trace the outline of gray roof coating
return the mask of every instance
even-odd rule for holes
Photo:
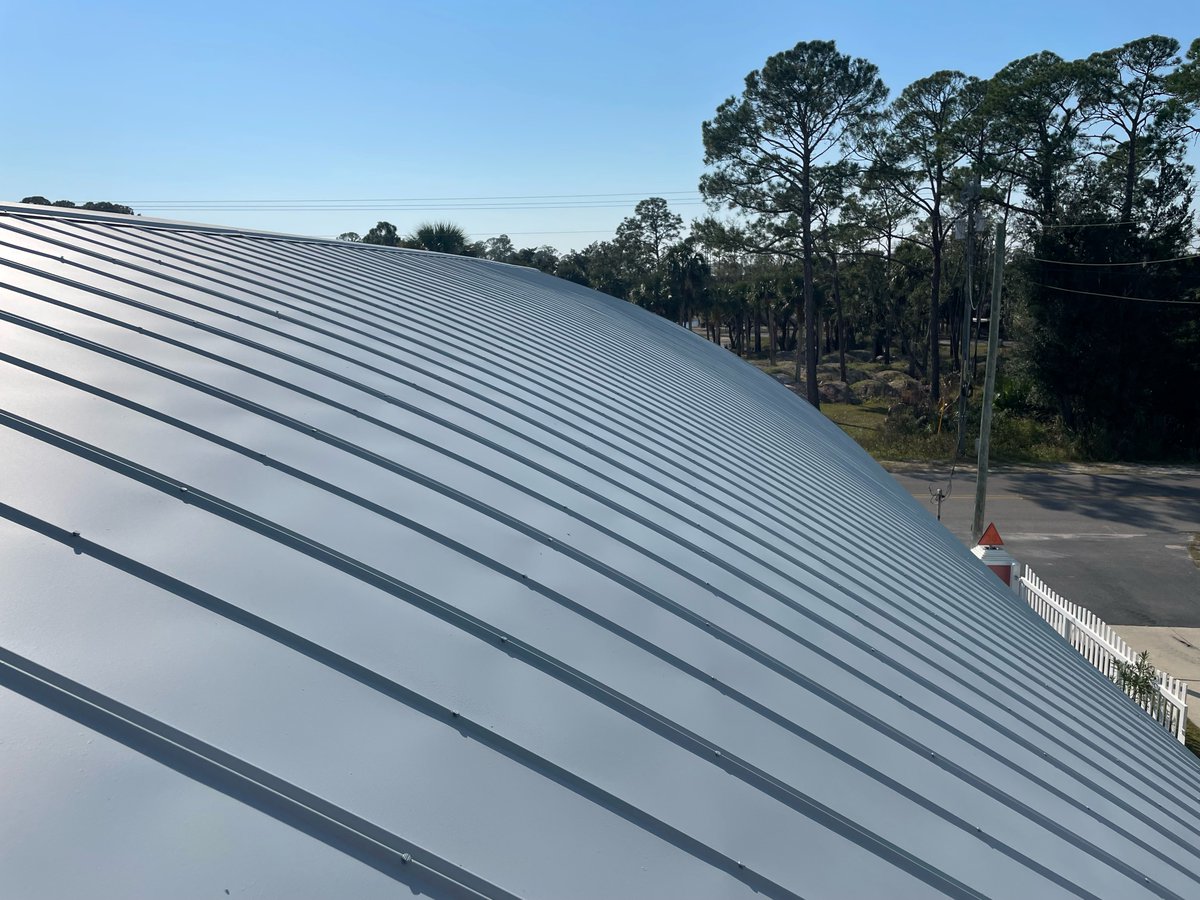
[[[577,897],[1200,897],[1200,765],[1032,614],[837,428],[781,386],[719,348],[633,306],[530,270],[459,257],[8,204],[0,208],[0,876],[4,896],[399,896]]]

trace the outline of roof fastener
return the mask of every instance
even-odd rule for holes
[[[400,855],[400,859],[403,864],[408,864],[412,859],[411,855],[407,853],[403,853]]]
[[[76,531],[72,531],[74,532],[71,532],[72,537],[76,538],[80,537],[80,532]]]

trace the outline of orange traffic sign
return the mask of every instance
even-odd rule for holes
[[[976,545],[993,546],[1002,546],[1003,542],[994,524],[989,523]]]

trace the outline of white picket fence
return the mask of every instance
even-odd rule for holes
[[[1117,662],[1133,663],[1137,655],[1113,629],[1091,612],[1066,600],[1051,589],[1027,565],[1020,580],[1020,594],[1029,605],[1106,677],[1117,682]],[[1138,703],[1151,717],[1183,742],[1185,738],[1187,684],[1157,669],[1157,695]]]

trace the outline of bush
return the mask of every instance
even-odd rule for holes
[[[997,461],[1016,462],[1059,462],[1077,457],[1077,448],[1075,444],[1057,419],[1044,420],[1036,417],[1018,414],[1008,409],[1002,410],[994,411],[990,446],[992,458]]]
[[[912,460],[948,459],[954,450],[955,438],[952,425],[948,430],[944,422],[941,434],[937,433],[937,419],[931,417],[919,407],[900,402],[892,406],[880,430],[859,439],[862,446],[877,459]]]
[[[1133,662],[1116,661],[1116,671],[1115,680],[1119,687],[1140,704],[1149,703],[1158,697],[1156,668],[1150,663],[1148,651],[1142,651]]]

